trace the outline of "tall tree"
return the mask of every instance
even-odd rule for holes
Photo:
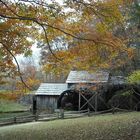
[[[38,41],[42,44],[46,46],[50,53],[49,58],[49,62],[46,67],[52,68],[55,64],[57,68],[56,72],[64,70],[68,70],[72,68],[76,68],[86,69],[90,68],[101,67],[105,68],[109,66],[115,66],[118,62],[120,65],[123,61],[119,58],[120,54],[125,54],[125,55],[131,54],[132,49],[127,49],[122,39],[112,33],[115,27],[121,25],[123,18],[120,10],[125,4],[125,0],[107,0],[103,1],[101,0],[97,1],[91,0],[66,0],[62,3],[58,3],[58,2],[54,0],[50,1],[34,0],[20,0],[16,1],[10,0],[0,0],[0,44],[1,49],[0,53],[1,59],[1,65],[4,72],[9,67],[10,71],[12,66],[15,70],[12,60],[13,56],[16,62],[15,55],[23,53],[27,55],[30,54],[30,47],[34,41]],[[53,42],[58,38],[63,38],[68,45],[65,49],[58,49],[54,48]],[[21,75],[19,66],[18,68],[18,74]],[[29,41],[28,38],[32,38],[32,42]],[[6,61],[6,65],[2,63]],[[12,74],[11,70],[9,73]]]
[[[126,45],[129,48],[133,48],[134,51],[133,52],[131,60],[126,63],[122,66],[121,65],[120,70],[126,75],[135,70],[140,69],[140,37],[140,27],[139,29],[140,23],[140,2],[136,0],[130,4],[126,6],[125,11],[123,8],[124,22],[123,26],[119,27],[115,33],[118,34],[119,34],[120,37],[125,39]]]

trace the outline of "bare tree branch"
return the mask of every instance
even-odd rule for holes
[[[22,16],[17,17],[13,17],[1,14],[0,15],[1,17],[9,19],[13,19],[24,20],[29,20],[34,22],[35,23],[36,23],[41,26],[47,26],[59,31],[63,33],[76,39],[86,41],[90,41],[94,43],[95,44],[101,44],[113,47],[117,45],[112,42],[110,42],[110,43],[105,41],[104,39],[104,41],[100,40],[96,40],[87,38],[82,38],[72,34],[64,30],[54,26],[48,24],[42,23],[39,22],[36,18],[26,17],[20,17]]]
[[[93,5],[93,4],[86,3],[82,1],[78,0],[75,0],[75,2],[81,4],[87,8],[92,10],[92,11],[100,20],[101,18],[102,17],[110,17],[110,15],[106,15],[100,12],[100,14],[97,9],[98,8],[96,4]],[[94,8],[93,9],[93,7],[94,7]]]
[[[19,16],[6,4],[7,3],[2,1],[2,0],[0,0],[1,3],[12,13],[17,16]]]
[[[32,89],[24,82],[20,68],[20,67],[16,58],[14,55],[8,48],[4,43],[0,42],[10,55],[12,56],[16,63],[19,75],[21,81],[24,85],[24,86],[30,90]]]
[[[40,25],[42,28],[45,34],[46,41],[50,51],[53,56],[57,59],[61,61],[63,59],[58,58],[54,53],[51,48],[51,46],[49,42],[49,40],[47,34],[47,33],[44,26],[41,24]]]
[[[41,4],[39,1],[35,0],[19,0],[19,2],[24,2],[33,3],[37,5],[38,5],[49,8],[50,9],[56,10],[57,12],[57,9],[55,7],[51,6],[46,3],[44,2],[46,1],[42,1]]]

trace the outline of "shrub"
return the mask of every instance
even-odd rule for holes
[[[133,92],[130,90],[126,91],[122,90],[117,92],[116,92],[114,96],[109,100],[108,104],[112,107],[117,107],[123,109],[132,109],[132,108],[133,106],[133,109],[136,104],[135,100],[135,96],[133,96]]]
[[[11,93],[10,91],[3,91],[5,92],[0,92],[0,99],[9,100],[13,100],[14,101],[18,99],[19,98],[19,94],[15,93]]]
[[[128,83],[133,84],[140,84],[140,70],[136,70],[138,71],[135,71],[129,76],[127,78]]]

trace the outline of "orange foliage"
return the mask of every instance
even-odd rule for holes
[[[11,92],[7,93],[9,92],[5,93],[0,93],[0,99],[8,100],[12,100],[15,101],[19,98],[19,94],[13,93],[9,93]]]
[[[87,3],[83,0],[72,0],[66,0],[63,5],[54,0],[50,2],[41,0],[29,2],[21,1],[23,2],[10,0],[6,1],[0,2],[0,17],[2,22],[0,24],[0,71],[4,72],[0,75],[0,80],[3,78],[3,73],[9,76],[13,77],[17,74],[15,64],[14,66],[12,55],[11,57],[7,51],[7,49],[11,51],[13,55],[22,54],[26,56],[31,55],[31,48],[32,44],[38,41],[47,46],[47,51],[54,52],[54,54],[46,57],[48,62],[44,68],[46,72],[52,70],[55,73],[59,73],[63,70],[66,74],[68,70],[73,69],[93,69],[98,67],[105,68],[112,67],[115,60],[118,64],[117,58],[123,53],[127,54],[126,47],[123,40],[117,37],[113,34],[113,30],[114,30],[123,23],[124,20],[121,11],[125,5],[125,0],[98,0],[100,1],[91,0]],[[63,38],[68,44],[73,44],[65,50],[55,51],[53,44],[52,46],[49,44],[59,37]],[[28,84],[33,84],[33,80],[27,78]],[[62,57],[62,61],[57,61],[54,55],[61,59]],[[32,38],[32,41],[30,41],[26,38]],[[132,56],[130,49],[129,51],[129,55]]]

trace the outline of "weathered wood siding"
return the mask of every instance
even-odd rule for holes
[[[39,96],[36,96],[37,102],[37,109],[57,109],[57,101],[59,96],[55,96],[57,95],[53,96],[41,95],[37,95]]]
[[[77,87],[81,87],[79,86],[83,87],[81,86],[86,87],[87,85],[87,88],[91,86],[93,86],[97,84],[95,83],[83,83],[85,84],[79,83],[68,83],[68,89],[72,89]]]

